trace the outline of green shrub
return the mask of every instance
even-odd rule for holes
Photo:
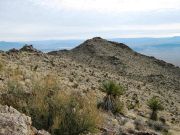
[[[106,93],[108,95],[110,95],[114,97],[115,98],[118,96],[123,95],[125,91],[123,87],[120,85],[119,85],[113,81],[105,81],[104,80],[103,85],[102,91]]]
[[[159,100],[159,99],[156,98],[158,97],[152,97],[148,102],[147,104],[152,111],[150,118],[153,120],[157,120],[158,117],[157,114],[159,110],[163,110],[163,108],[162,104]]]
[[[103,102],[99,104],[99,108],[100,107],[105,110],[107,111],[111,111],[113,113],[118,113],[122,112],[122,108],[124,107],[124,103],[123,105],[122,102],[120,102],[118,98],[119,98],[120,95],[123,95],[125,90],[124,89],[121,85],[119,85],[112,81],[107,81],[103,82],[103,84],[102,91],[106,93],[106,95],[103,100]]]

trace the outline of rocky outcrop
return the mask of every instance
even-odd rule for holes
[[[5,106],[0,105],[0,135],[50,135],[50,134],[43,130],[39,131],[32,127],[32,123],[31,118],[19,112],[15,109],[11,107]]]
[[[14,53],[12,54],[22,52],[37,53],[41,53],[42,52],[38,50],[33,47],[33,45],[25,45],[20,49],[14,49],[16,48],[11,49],[8,51],[6,52],[9,54],[11,54]]]
[[[13,48],[14,49],[10,49],[7,53],[9,54],[10,53],[18,53],[19,51],[20,50]]]
[[[36,49],[31,45],[27,45],[23,46],[20,50],[21,51],[32,52],[36,52],[36,53],[40,52],[40,51]]]

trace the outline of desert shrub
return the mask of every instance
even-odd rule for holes
[[[163,108],[162,104],[159,100],[159,99],[156,98],[158,97],[152,97],[148,102],[147,104],[152,111],[150,118],[153,120],[157,120],[158,118],[157,114],[159,110],[163,110]]]
[[[53,75],[48,75],[46,76],[40,80],[35,80],[35,81],[32,86],[32,94],[29,100],[28,106],[29,112],[28,112],[32,119],[33,123],[34,126],[39,129],[44,129],[49,130],[52,125],[52,119],[51,106],[52,106],[50,101],[57,93],[59,88],[57,80],[55,76]]]
[[[118,99],[116,99],[114,103],[114,112],[112,113],[117,114],[119,114],[117,113],[124,115],[125,113],[125,106],[124,102]]]
[[[128,100],[127,104],[127,108],[130,109],[136,109],[140,107],[140,102],[137,94],[134,93],[131,100]]]
[[[116,113],[121,112],[122,108],[123,108],[124,104],[120,104],[123,102],[120,102],[118,98],[119,98],[120,95],[124,94],[124,90],[125,91],[123,87],[120,85],[119,85],[112,81],[107,81],[103,82],[103,84],[102,91],[106,93],[106,95],[103,100],[103,102],[98,105],[98,106],[107,111],[112,111],[110,112]]]
[[[48,130],[50,126],[49,121],[50,121],[49,104],[49,100],[53,94],[57,91],[58,87],[56,83],[56,80],[51,76],[49,76],[49,75],[39,80],[34,80],[34,81],[32,85],[31,91],[27,92],[26,93],[18,78],[17,79],[17,75],[20,73],[16,73],[14,70],[12,78],[8,81],[7,88],[7,93],[1,95],[1,100],[3,105],[4,104],[11,106],[15,108],[19,111],[26,114],[27,115],[31,116],[33,122],[32,124],[38,129],[43,129],[41,128]]]
[[[38,129],[44,129],[50,132],[55,135],[76,135],[88,132],[92,132],[95,131],[97,124],[101,122],[99,113],[95,105],[90,103],[85,99],[75,94],[70,95],[66,94],[59,90],[56,78],[49,75],[39,80],[34,80],[32,85],[32,89],[30,93],[25,92],[22,86],[18,80],[11,80],[8,84],[8,90],[6,94],[4,94],[2,101],[4,102],[2,103],[7,105],[12,106],[21,112],[24,113],[32,118],[32,125]]]
[[[9,80],[7,84],[7,93],[2,94],[0,98],[1,102],[1,104],[2,104],[14,107],[15,108],[21,112],[25,111],[25,109],[27,105],[28,98],[25,98],[28,96],[28,92],[27,94],[23,89],[22,85],[18,82],[20,81],[14,80]]]
[[[80,97],[73,94],[74,95],[69,95],[71,96],[67,99],[66,97],[66,102],[63,103],[58,105],[58,112],[53,112],[58,114],[56,118],[56,123],[53,127],[54,134],[69,135],[78,135],[84,133],[91,132],[95,131],[97,124],[101,122],[100,117],[98,113],[98,111],[95,106],[89,103],[84,99]],[[56,102],[55,103],[56,105]]]
[[[50,90],[44,86],[40,83],[41,84],[34,84],[33,87],[32,92],[32,96],[31,96],[28,108],[29,108],[29,112],[28,112],[31,117],[33,122],[33,126],[34,126],[39,129],[42,129],[43,128],[47,130],[49,129],[48,118],[50,114],[49,113],[49,105],[48,101],[49,97],[48,96],[50,92]]]
[[[0,71],[4,70],[3,69],[3,65],[1,61],[0,62]]]
[[[110,95],[114,97],[115,98],[119,96],[124,94],[125,90],[122,86],[118,84],[113,81],[105,81],[104,80],[103,85],[102,91],[106,93],[108,95]]]
[[[134,121],[135,129],[140,130],[144,130],[145,126],[145,122],[141,119],[135,119]]]
[[[157,121],[150,120],[149,122],[148,120],[148,123],[149,127],[150,127],[155,130],[158,131],[168,132],[169,128],[169,127],[161,122]]]

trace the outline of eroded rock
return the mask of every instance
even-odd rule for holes
[[[15,109],[11,107],[5,106],[0,105],[0,135],[50,135],[50,134],[42,130],[41,131],[37,131],[37,134],[35,131],[31,124],[32,124],[31,118],[27,116],[26,115],[19,112]]]

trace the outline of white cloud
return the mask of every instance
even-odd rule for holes
[[[29,24],[25,23],[27,24],[23,24],[15,26],[14,25],[10,28],[8,30],[9,24],[7,27],[1,26],[0,27],[1,31],[0,32],[0,40],[13,40],[11,41],[18,40],[34,40],[55,39],[73,39],[71,38],[83,39],[90,38],[96,36],[101,36],[105,38],[134,37],[159,37],[176,36],[180,36],[180,23],[169,24],[149,25],[126,25],[110,26],[104,27],[106,26],[96,26],[92,27],[84,26],[68,26],[54,25],[54,26],[46,24]]]
[[[180,10],[180,0],[12,0],[0,0],[0,40],[34,40],[45,39],[74,38],[89,38],[95,36],[101,36],[105,38],[122,37],[153,37],[176,36],[180,35],[180,18],[179,14]]]
[[[179,9],[180,5],[180,0],[29,0],[32,2],[39,5],[50,8],[60,10],[64,9],[67,10],[89,11],[108,12],[112,12],[117,13],[121,12],[146,11],[156,10],[169,9]]]

